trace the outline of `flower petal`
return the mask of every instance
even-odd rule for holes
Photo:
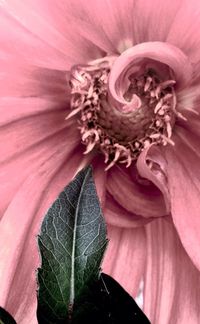
[[[163,1],[157,0],[148,0],[150,1],[143,0],[134,1],[135,4],[133,13],[134,25],[134,29],[135,43],[141,43],[151,41],[166,41],[167,36],[169,32],[171,25],[179,10],[180,6],[183,1],[179,0],[174,1],[168,0]]]
[[[174,19],[171,25],[170,31],[166,41],[179,47],[184,53],[190,57],[191,61],[195,62],[199,61],[200,49],[200,41],[198,32],[200,24],[200,8],[198,0],[190,0],[192,1],[183,0],[181,2],[181,6]]]
[[[15,317],[16,321],[22,324],[26,324],[32,319],[32,323],[36,323],[35,315],[36,309],[36,276],[35,271],[39,264],[39,256],[37,246],[36,239],[43,216],[58,194],[74,175],[81,160],[81,155],[78,150],[73,152],[70,150],[64,154],[58,147],[56,152],[50,157],[36,170],[30,175],[19,189],[4,215],[1,221],[0,234],[0,243],[1,247],[0,254],[0,276],[1,280],[0,303],[5,308]]]
[[[64,156],[70,150],[76,147],[80,140],[78,131],[73,120],[65,121],[65,117],[66,113],[63,107],[49,101],[36,98],[32,99],[1,100],[0,108],[3,110],[0,132],[1,140],[0,148],[1,152],[0,161],[0,188],[1,200],[0,207],[1,215],[20,186],[28,176],[34,172],[49,158],[54,154],[61,151]],[[4,108],[8,109],[4,114]],[[29,110],[30,114],[27,113]]]
[[[200,276],[199,272],[194,266],[185,251],[179,239],[172,222],[169,222],[161,220],[156,220],[146,226],[147,242],[147,257],[144,293],[144,311],[152,323],[157,324],[166,324],[170,323],[177,324],[190,324],[199,323],[200,319],[199,303],[200,293]]]
[[[192,66],[187,56],[177,47],[167,43],[161,42],[155,41],[157,42],[147,42],[138,44],[133,47],[126,50],[114,61],[109,78],[109,90],[112,96],[116,101],[122,102],[124,101],[123,92],[119,91],[120,87],[116,86],[122,77],[124,72],[129,67],[134,66],[135,62],[139,59],[143,59],[145,58],[153,60],[163,64],[167,66],[174,72],[175,78],[177,81],[177,86],[179,89],[184,87],[190,83],[193,71]],[[185,66],[184,70],[181,66]]]
[[[50,69],[45,68],[41,68],[28,64],[18,63],[15,58],[14,60],[8,59],[1,59],[0,62],[1,73],[0,76],[0,97],[15,97],[30,98],[31,101],[35,97],[39,97],[55,99],[57,100],[57,102],[63,103],[64,99],[67,100],[70,91],[67,79],[68,75],[66,71],[61,71]]]
[[[61,131],[68,128],[69,123],[65,121],[65,112],[62,108],[62,110],[46,112],[42,114],[38,114],[33,116],[29,116],[13,121],[8,124],[4,125],[1,130],[2,147],[1,150],[1,161],[8,161],[14,154],[18,154],[26,150],[31,146],[35,145],[52,135]],[[72,133],[74,132],[77,136],[76,128],[74,126]],[[72,121],[69,125],[73,127]]]
[[[171,211],[174,223],[184,247],[196,266],[200,269],[200,257],[197,248],[200,244],[200,237],[199,233],[200,223],[199,211],[200,207],[199,199],[200,195],[200,176],[199,165],[200,151],[199,138],[194,139],[194,136],[187,131],[176,127],[176,135],[175,142],[176,144],[174,148],[170,147],[166,147],[165,154],[168,165],[167,171],[168,183],[171,200]]]
[[[55,100],[51,98],[27,97],[1,97],[0,104],[0,126],[3,127],[7,125],[11,125],[14,122],[28,118],[31,118],[37,116],[42,116],[50,114],[57,111],[57,114],[64,117],[67,113],[66,110],[69,109],[66,99],[62,101],[57,102],[57,97]],[[63,119],[62,124],[65,122]]]
[[[144,273],[145,261],[146,254],[144,228],[130,229],[123,229],[116,227],[112,226],[108,226],[108,235],[109,241],[102,267],[104,272],[110,275],[122,285],[133,297],[137,297],[140,282]]]
[[[79,0],[77,1],[68,1],[68,7],[72,15],[78,19],[77,22],[80,27],[80,33],[109,54],[122,52],[127,46],[130,47],[133,45],[133,28],[134,6],[134,0],[119,1],[121,0],[95,0],[97,1],[89,0],[87,2],[84,0]]]
[[[72,64],[84,62],[90,59],[98,58],[101,52],[87,40],[80,36],[77,30],[77,26],[72,17],[68,16],[68,11],[64,2],[57,4],[52,1],[31,1],[21,2],[14,0],[8,0],[0,3],[1,28],[0,35],[1,52],[8,56],[18,58],[22,62],[28,62],[38,66],[53,68],[62,70],[69,69]]]
[[[79,18],[80,33],[104,50],[109,53],[121,53],[127,49],[138,43],[149,41],[165,41],[174,18],[178,11],[182,0],[173,1],[173,3],[169,0],[162,2],[159,0],[149,1],[141,0],[137,1],[131,0],[126,0],[122,2],[121,0],[112,0],[108,1],[104,0],[90,0],[86,2],[82,0],[76,1],[68,1],[68,9],[75,17]],[[157,22],[155,27],[155,21]],[[87,17],[86,19],[82,17]]]
[[[137,161],[137,168],[140,175],[142,177],[149,180],[157,186],[163,194],[165,202],[166,208],[166,213],[170,213],[170,201],[169,192],[167,187],[166,170],[166,162],[161,151],[154,145],[152,145],[152,146],[144,150],[140,155]],[[147,159],[149,163],[147,165]]]
[[[135,228],[140,227],[145,224],[153,220],[153,217],[142,217],[130,212],[126,209],[121,206],[109,193],[106,193],[106,198],[104,210],[104,214],[107,224],[117,227],[122,228]]]
[[[144,185],[138,182],[136,177],[134,178],[127,172],[131,172],[118,167],[113,167],[108,174],[107,183],[107,187],[108,191],[121,206],[126,210],[134,214],[139,215],[146,217],[156,217],[166,215],[166,210],[162,195],[158,189],[154,185],[150,183]]]

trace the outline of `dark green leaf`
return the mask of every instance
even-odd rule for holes
[[[59,196],[47,213],[42,224],[41,231],[38,240],[42,264],[40,269],[38,269],[38,282],[39,286],[38,295],[38,304],[37,315],[39,323],[43,324],[47,323],[49,324],[54,323],[58,324],[71,322],[71,318],[76,317],[76,308],[73,301],[77,301],[77,306],[82,298],[90,293],[90,288],[94,282],[98,280],[101,261],[107,244],[105,223],[104,222],[94,184],[90,167],[81,171],[76,177],[64,190]]]
[[[150,324],[148,319],[138,306],[132,297],[112,278],[106,274],[102,273],[99,281],[101,293],[100,302],[103,307],[102,312],[107,314],[106,320],[101,323],[106,324],[119,324],[123,323],[128,324]]]
[[[99,280],[91,285],[86,296],[82,296],[79,300],[75,301],[75,306],[78,310],[75,315],[74,319],[73,324],[80,324],[84,323],[91,324],[95,323],[96,324],[150,324],[148,319],[138,306],[132,297],[112,278],[106,274],[102,273]]]
[[[4,309],[0,307],[0,324],[16,324],[16,322],[10,314]]]

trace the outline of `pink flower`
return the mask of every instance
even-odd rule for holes
[[[13,314],[18,323],[36,323],[36,293],[35,271],[39,263],[36,239],[43,215],[61,190],[83,166],[93,162],[96,184],[108,225],[110,244],[104,262],[104,270],[118,280],[135,297],[138,293],[140,282],[144,281],[144,311],[154,324],[174,323],[191,324],[200,322],[199,300],[200,296],[200,229],[199,204],[200,183],[199,159],[200,155],[199,132],[200,36],[200,5],[198,0],[144,0],[88,0],[62,0],[58,1],[48,0],[1,0],[0,5],[0,48],[1,70],[0,74],[1,162],[0,177],[1,209],[0,244],[1,248],[0,267],[0,304]]]

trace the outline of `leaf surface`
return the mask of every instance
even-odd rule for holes
[[[38,293],[38,307],[37,312],[38,322],[43,324],[59,323],[71,323],[74,317],[79,310],[74,307],[74,303],[90,293],[89,289],[99,277],[100,266],[107,243],[106,234],[106,228],[100,206],[92,176],[92,169],[89,167],[82,170],[68,186],[61,193],[47,213],[43,221],[41,228],[41,232],[38,238],[38,243],[41,256],[41,268],[39,268],[37,277],[39,286]]]

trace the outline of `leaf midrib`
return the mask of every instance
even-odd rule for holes
[[[75,213],[75,217],[73,235],[72,248],[71,267],[70,287],[70,293],[69,304],[73,307],[74,302],[75,298],[75,258],[76,244],[77,228],[78,216],[80,201],[82,197],[82,196],[86,181],[88,179],[88,175],[89,175],[91,171],[90,167],[87,172],[83,181],[78,199]]]

